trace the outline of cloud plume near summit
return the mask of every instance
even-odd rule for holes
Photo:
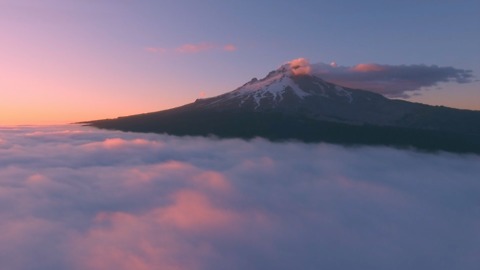
[[[382,94],[388,97],[401,97],[406,98],[424,88],[433,87],[441,83],[452,82],[461,83],[469,83],[474,81],[474,77],[471,70],[459,69],[452,67],[442,67],[435,65],[385,65],[370,63],[359,64],[352,66],[345,66],[337,65],[334,61],[330,64],[323,63],[309,64],[307,59],[302,58],[291,60],[290,64],[293,72],[307,70],[309,74],[315,75],[327,81],[347,87],[368,90]]]
[[[250,141],[116,132],[73,126],[63,127],[24,127],[0,129],[0,259],[3,269],[103,269],[173,269],[182,270],[205,269],[325,269],[477,269],[480,262],[480,200],[480,155],[431,154],[377,147],[348,148],[326,144],[273,143],[260,139]]]

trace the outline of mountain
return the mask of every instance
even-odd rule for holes
[[[109,119],[83,122],[94,127],[127,131],[166,133],[174,135],[212,135],[231,138],[235,137],[244,138],[262,137],[272,140],[298,140],[306,142],[326,142],[353,145],[386,145],[398,147],[411,147],[431,151],[441,150],[455,152],[465,152],[480,153],[480,111],[463,110],[390,99],[379,94],[364,90],[347,88],[327,82],[318,77],[303,71],[301,67],[287,64],[271,72],[264,78],[259,80],[255,78],[235,90],[212,98],[198,99],[194,102],[180,107],[162,111]]]

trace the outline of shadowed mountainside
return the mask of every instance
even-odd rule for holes
[[[277,70],[271,72],[261,80],[255,78],[233,91],[211,98],[197,100],[193,103],[172,109],[156,112],[102,120],[83,122],[94,127],[127,131],[165,133],[176,135],[207,136],[211,135],[227,138],[248,138],[261,137],[275,141],[296,140],[307,142],[323,142],[352,145],[384,145],[404,148],[409,147],[430,151],[445,150],[443,151],[480,153],[480,112],[414,103],[400,100],[391,100],[379,94],[363,90],[346,88],[324,81],[320,78],[306,74],[294,74],[294,67],[283,66]]]

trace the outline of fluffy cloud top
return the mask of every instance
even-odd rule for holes
[[[299,59],[295,59],[289,62],[291,72],[295,75],[310,75],[311,71],[311,66],[307,59],[303,58],[297,58]]]
[[[428,154],[385,148],[346,148],[327,144],[273,143],[258,139],[250,141],[113,132],[70,126],[36,128],[28,127],[0,129],[0,259],[3,269],[116,269],[214,269],[477,269],[480,262],[480,212],[478,208],[480,188],[480,155]]]
[[[473,81],[473,76],[471,70],[458,69],[453,67],[441,67],[434,65],[383,65],[368,63],[370,64],[360,64],[353,66],[339,66],[335,63],[330,64],[318,63],[310,66],[312,73],[322,78],[327,81],[351,88],[363,89],[377,92],[389,97],[408,97],[409,93],[417,91],[424,87],[431,87],[443,82],[469,83]]]

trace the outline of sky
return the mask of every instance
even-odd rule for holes
[[[477,270],[480,263],[480,181],[480,156],[445,153],[426,153],[383,147],[344,147],[330,144],[274,143],[261,139],[250,140],[205,138],[117,132],[70,125],[66,126],[21,126],[0,128],[0,258],[2,269],[73,270],[153,270],[294,269],[443,270],[452,269]]]
[[[364,71],[375,72],[377,68],[364,67],[382,67],[390,73],[375,73],[374,78],[360,86],[377,88],[379,77],[401,82],[390,91],[378,90],[392,97],[430,104],[480,110],[480,38],[478,34],[480,2],[476,0],[453,1],[447,0],[406,1],[354,0],[335,1],[305,0],[296,1],[166,0],[0,0],[0,125],[39,124],[55,124],[114,117],[166,109],[192,102],[198,98],[215,96],[235,89],[254,77],[259,78],[293,59],[304,58],[314,65],[335,67],[341,83],[349,73]],[[398,78],[397,74],[415,74]]]

